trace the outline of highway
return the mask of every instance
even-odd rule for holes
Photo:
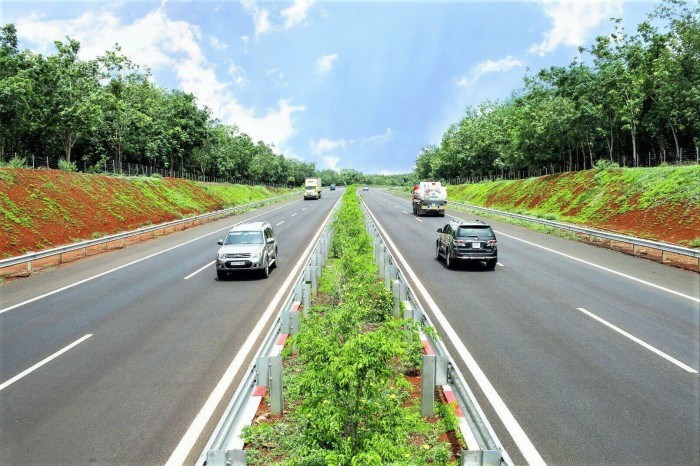
[[[417,280],[408,279],[415,291],[419,281],[427,294],[416,293],[442,335],[446,334],[431,310],[431,300],[460,340],[457,344],[446,338],[445,342],[513,461],[519,464],[542,460],[550,464],[699,464],[700,390],[698,371],[700,364],[700,275],[638,258],[487,219],[497,234],[500,261],[495,271],[487,271],[483,264],[468,264],[451,271],[435,259],[436,228],[443,226],[454,217],[473,220],[475,215],[448,210],[446,218],[413,216],[409,200],[373,189],[361,193],[366,205],[405,262],[398,264],[406,276],[409,267]],[[458,346],[463,345],[485,376],[486,383],[467,366],[468,357],[461,355]],[[498,399],[488,392],[487,383],[494,387]],[[533,454],[524,453],[528,443],[536,450]]]
[[[243,374],[238,374],[205,425],[191,437],[193,422],[257,324],[307,248],[343,191],[325,192],[321,201],[291,200],[93,257],[0,286],[0,464],[80,464],[93,463],[165,464],[187,433],[193,440],[185,451],[188,464],[195,462]],[[266,280],[255,276],[241,276],[222,281],[217,280],[213,263],[219,240],[236,223],[249,219],[269,221],[278,233],[279,265]],[[257,345],[240,366],[247,367]]]

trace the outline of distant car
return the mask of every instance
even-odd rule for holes
[[[331,184],[330,187],[330,191],[334,191],[336,190],[336,186],[335,184]]]
[[[226,238],[219,240],[218,244],[223,246],[218,250],[216,257],[216,269],[218,278],[223,280],[230,272],[249,271],[258,271],[265,278],[269,277],[270,269],[277,267],[277,246],[276,235],[271,225],[267,222],[252,222],[237,225],[229,231]]]
[[[366,185],[363,187],[363,191],[368,191],[369,189],[368,185]]]
[[[488,270],[494,270],[498,262],[497,253],[497,242],[495,234],[489,224],[480,221],[468,222],[452,221],[443,227],[436,230],[439,234],[436,243],[436,259],[440,260],[444,256],[447,268],[453,268],[457,262],[468,261],[485,261]]]

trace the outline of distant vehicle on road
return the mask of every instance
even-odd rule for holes
[[[336,190],[336,186],[335,184],[331,184],[330,187],[330,191],[334,191]]]
[[[497,253],[497,242],[495,234],[489,224],[480,221],[468,222],[452,221],[443,227],[436,230],[439,234],[436,243],[436,257],[438,261],[444,256],[447,268],[453,268],[456,263],[464,261],[485,261],[488,270],[494,270],[498,262]]]
[[[305,183],[305,191],[304,198],[305,200],[310,199],[321,199],[321,194],[322,182],[320,178],[306,178]]]
[[[224,279],[230,272],[249,271],[257,271],[265,278],[269,277],[270,269],[277,267],[277,256],[278,250],[275,232],[269,222],[252,222],[237,225],[229,231],[226,238],[219,240],[218,244],[223,246],[218,250],[216,257],[216,269],[218,279]]]
[[[440,182],[428,181],[423,181],[413,187],[412,202],[414,215],[422,215],[428,213],[432,213],[444,217],[445,213],[445,207],[447,203],[447,196],[446,189],[442,187]]]
[[[369,189],[368,185],[364,185],[363,187],[363,191],[368,191]]]

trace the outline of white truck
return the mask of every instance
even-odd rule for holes
[[[423,181],[413,187],[412,201],[414,214],[419,216],[424,214],[431,213],[444,217],[445,213],[445,209],[447,202],[447,195],[446,188],[442,187],[440,182],[428,181]]]
[[[320,178],[305,178],[305,186],[304,199],[320,199],[321,195],[322,183]]]

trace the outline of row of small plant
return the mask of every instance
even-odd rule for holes
[[[439,464],[456,464],[446,432],[455,430],[457,423],[452,406],[436,403],[436,417],[427,419],[420,416],[419,376],[422,353],[418,326],[414,321],[393,319],[392,296],[378,276],[378,270],[373,261],[372,240],[365,228],[355,189],[351,187],[346,192],[334,224],[335,231],[328,264],[324,270],[313,306],[302,316],[301,331],[287,343],[283,356],[285,410],[281,417],[260,416],[244,431],[249,464],[324,465]]]

